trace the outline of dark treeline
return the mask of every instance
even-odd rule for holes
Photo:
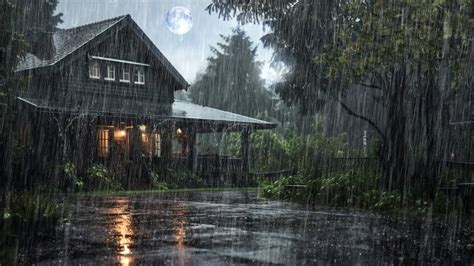
[[[466,155],[463,160],[471,160],[472,134],[467,134],[467,139],[453,138],[453,131],[447,124],[454,118],[450,116],[450,108],[461,108],[469,103],[453,102],[454,95],[464,91],[472,90],[473,76],[473,7],[471,1],[373,1],[351,0],[329,1],[215,1],[208,6],[208,11],[217,13],[224,19],[235,18],[242,23],[260,23],[272,31],[261,39],[263,44],[275,50],[275,59],[284,62],[290,69],[283,81],[275,86],[278,94],[288,105],[299,107],[302,114],[316,113],[336,103],[348,115],[367,124],[380,142],[380,146],[377,152],[383,171],[382,187],[406,192],[418,189],[432,192],[439,183],[439,178],[448,170],[445,163],[453,154],[453,147],[461,142],[465,144],[463,150],[456,150],[456,156]]]
[[[15,74],[15,70],[20,59],[27,53],[33,53],[39,58],[47,59],[52,56],[54,47],[52,36],[58,24],[62,22],[61,18],[62,14],[55,14],[55,10],[58,3],[58,0],[41,0],[37,1],[21,0],[10,1],[2,0],[0,4],[0,97],[0,170],[2,189],[8,190],[14,181],[21,184],[20,176],[15,176],[15,171],[18,170],[20,158],[24,152],[19,142],[22,133],[18,130],[19,116],[16,106],[17,102],[15,98],[18,94],[20,89],[27,81]]]

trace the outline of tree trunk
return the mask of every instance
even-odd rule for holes
[[[380,155],[384,172],[383,187],[389,191],[394,190],[398,190],[403,191],[403,185],[406,181],[408,170],[409,153],[407,145],[406,130],[406,116],[405,112],[406,108],[405,96],[406,92],[406,76],[405,69],[403,68],[393,73],[390,87],[387,100],[387,110],[385,122],[386,123],[384,135],[385,137],[383,147]]]

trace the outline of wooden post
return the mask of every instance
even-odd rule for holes
[[[166,174],[168,169],[170,166],[172,159],[172,135],[173,137],[172,127],[170,124],[165,124],[167,125],[164,125],[161,134],[162,132],[161,146],[162,144],[160,166],[162,173]]]
[[[191,126],[188,130],[188,141],[189,149],[188,160],[188,164],[189,170],[193,173],[197,173],[197,134],[195,126]]]
[[[249,128],[245,128],[241,133],[241,152],[242,168],[242,172],[245,173],[249,173],[250,169],[250,157],[251,147],[250,143],[251,129]]]

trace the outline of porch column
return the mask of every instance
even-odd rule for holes
[[[250,169],[250,160],[249,160],[251,148],[250,142],[251,130],[250,128],[245,128],[241,133],[241,152],[242,168],[242,172],[247,173],[249,173]]]
[[[188,138],[188,142],[189,148],[188,162],[188,166],[189,170],[196,174],[197,170],[197,135],[196,128],[193,126],[188,129],[189,140]]]

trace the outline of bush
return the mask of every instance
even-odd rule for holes
[[[265,181],[260,184],[261,188],[261,195],[264,197],[279,199],[298,199],[307,195],[307,190],[299,189],[295,191],[289,188],[288,186],[295,185],[303,185],[307,183],[304,179],[296,176],[287,176],[279,178],[278,180],[272,182],[270,181]]]
[[[89,191],[98,190],[122,190],[122,186],[118,181],[114,179],[108,168],[101,164],[92,164],[87,170],[87,175],[85,181],[85,186]]]
[[[206,182],[201,177],[194,174],[190,171],[179,171],[169,170],[169,175],[167,180],[167,184],[168,184],[170,188],[178,189],[181,188],[195,188],[204,187],[206,186]]]
[[[160,190],[168,190],[169,186],[168,188],[168,183],[161,179],[157,172],[153,171],[152,171],[149,177],[150,179],[150,187],[151,189]]]
[[[68,191],[82,191],[84,188],[84,183],[82,179],[78,176],[76,167],[73,162],[67,161],[61,167],[61,171],[64,183],[65,183],[65,189]]]
[[[355,171],[350,171],[345,173],[333,173],[326,177],[320,179],[318,183],[320,185],[319,192],[322,198],[324,198],[326,203],[335,206],[362,206],[366,204],[364,194],[365,192],[377,189],[378,179],[378,175],[371,175],[367,173]]]
[[[14,193],[1,197],[0,207],[1,209],[0,226],[5,232],[8,232],[12,238],[18,238],[20,241],[28,239],[28,241],[41,239],[52,235],[59,220],[60,219],[61,211],[60,205],[54,203],[54,200],[41,195],[37,195],[24,192],[18,193]]]

